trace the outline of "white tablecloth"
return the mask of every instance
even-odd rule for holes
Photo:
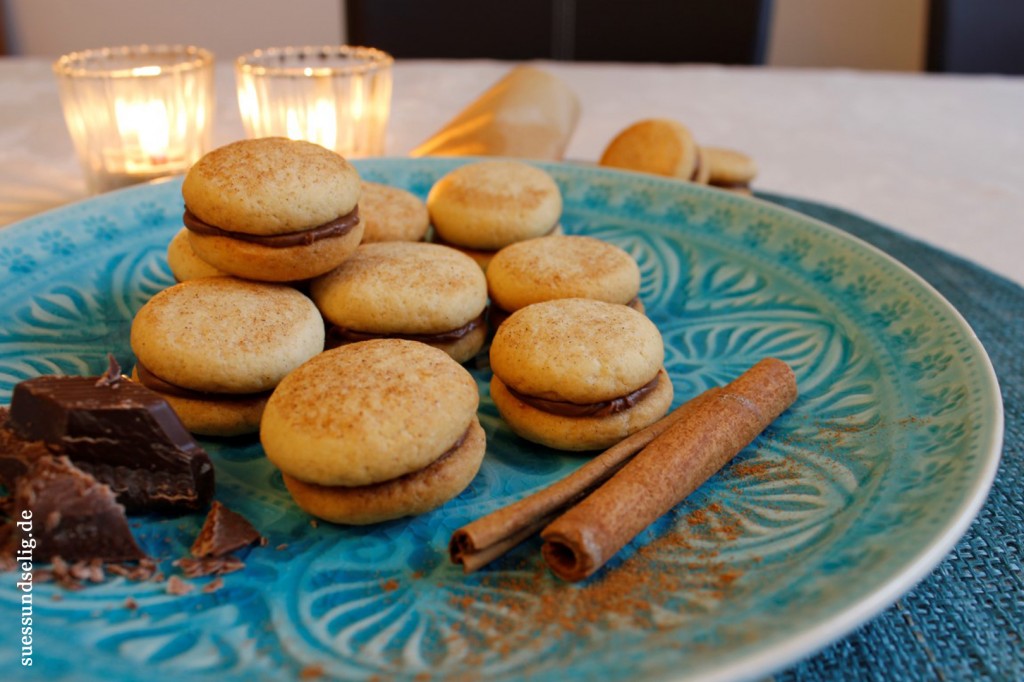
[[[582,115],[566,156],[574,160],[596,161],[607,142],[623,127],[644,117],[671,117],[686,124],[702,144],[735,147],[755,157],[761,170],[756,188],[827,203],[849,210],[959,255],[1024,285],[1024,78],[946,76],[822,70],[789,70],[681,65],[629,65],[543,62],[534,64],[562,78],[581,99]],[[45,59],[0,58],[0,226],[86,196],[85,187],[61,113],[54,78]],[[405,155],[506,72],[509,63],[482,61],[399,61],[396,66],[387,155]],[[230,64],[218,64],[215,145],[243,137]]]

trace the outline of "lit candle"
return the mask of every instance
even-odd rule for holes
[[[209,114],[213,99],[213,55],[199,48],[138,46],[97,50],[66,55],[53,65],[60,84],[65,117],[92,192],[99,192],[168,175],[183,173],[210,147]]]
[[[384,52],[371,48],[338,46],[334,47],[297,47],[260,50],[241,57],[236,61],[236,72],[238,100],[243,123],[249,137],[283,136],[313,142],[351,158],[383,155],[386,129],[390,107],[392,58]]]

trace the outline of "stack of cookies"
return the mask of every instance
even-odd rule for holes
[[[664,368],[662,337],[639,301],[641,276],[635,260],[622,249],[596,238],[561,234],[561,189],[545,170],[515,159],[465,163],[437,180],[424,201],[402,189],[365,181],[345,159],[317,145],[278,138],[241,141],[215,150],[196,163],[184,180],[185,228],[169,243],[167,260],[178,283],[155,295],[135,316],[130,340],[138,361],[132,376],[165,396],[191,432],[202,435],[237,436],[256,433],[296,503],[312,515],[335,523],[366,524],[427,512],[459,494],[477,474],[487,448],[477,415],[480,398],[476,380],[464,365],[479,356],[496,328],[486,361],[494,368],[489,394],[512,431],[529,440],[559,450],[587,451],[603,449],[665,415],[674,395]]]
[[[232,436],[256,433],[269,394],[285,375],[324,350],[325,333],[321,315],[311,300],[293,285],[332,270],[354,254],[365,232],[357,207],[361,192],[359,174],[344,158],[315,144],[277,137],[232,143],[206,154],[191,168],[182,185],[185,229],[168,246],[168,262],[179,283],[155,295],[134,317],[130,341],[138,362],[132,376],[167,399],[190,431],[199,435]]]

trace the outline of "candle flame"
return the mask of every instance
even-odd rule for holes
[[[170,125],[165,104],[159,100],[134,102],[118,99],[115,103],[115,113],[118,129],[123,140],[130,146],[135,146],[137,153],[132,155],[131,162],[140,167],[149,166],[166,161],[170,139]]]
[[[287,135],[290,139],[310,141],[330,149],[334,149],[337,141],[337,117],[334,101],[329,99],[318,99],[303,111],[290,107],[285,114]]]

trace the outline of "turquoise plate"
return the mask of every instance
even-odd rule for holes
[[[564,229],[612,241],[635,256],[643,275],[641,297],[665,338],[667,367],[679,400],[728,380],[766,355],[781,357],[794,366],[802,393],[796,404],[727,467],[625,549],[610,565],[582,585],[563,584],[545,570],[533,540],[485,570],[467,577],[446,559],[447,540],[458,526],[558,479],[582,461],[514,438],[500,420],[488,396],[486,362],[475,364],[489,449],[481,472],[465,493],[432,514],[365,528],[318,526],[296,509],[256,441],[206,442],[218,469],[217,497],[253,521],[270,543],[244,551],[245,570],[225,575],[218,590],[204,577],[187,596],[170,596],[162,583],[113,578],[72,592],[37,580],[26,593],[13,573],[0,574],[0,676],[9,679],[141,680],[187,679],[216,681],[324,677],[364,680],[634,680],[714,680],[759,678],[818,650],[887,607],[933,569],[962,535],[986,496],[998,462],[1002,435],[1002,408],[993,371],[982,347],[960,315],[928,285],[889,257],[840,231],[768,203],[647,176],[569,165],[546,165],[565,193]],[[109,351],[130,367],[129,327],[133,314],[150,296],[173,282],[165,263],[165,246],[181,224],[180,180],[123,190],[38,216],[0,231],[0,398],[5,403],[15,382],[41,373],[98,374]],[[176,574],[202,518],[138,518],[136,534],[167,575]],[[463,160],[374,159],[357,163],[365,179],[402,186],[424,198],[434,181]],[[17,623],[30,609],[32,669],[21,666]]]

